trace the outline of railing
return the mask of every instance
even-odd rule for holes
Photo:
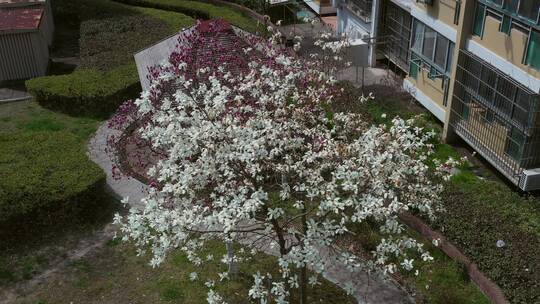
[[[373,0],[343,0],[344,5],[352,12],[358,17],[362,20],[367,23],[370,23],[372,20],[372,8]]]
[[[540,162],[540,136],[539,107],[540,99],[538,95],[517,83],[503,73],[469,52],[461,50],[458,61],[452,106],[452,112],[450,124],[457,134],[472,146],[510,179],[517,184],[523,170],[537,166]],[[518,115],[515,113],[523,113],[527,115],[526,119]],[[523,119],[515,119],[519,116]]]

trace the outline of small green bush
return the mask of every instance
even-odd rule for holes
[[[40,77],[26,81],[27,89],[35,98],[38,103],[47,108],[74,115],[84,115],[98,117],[105,117],[116,110],[119,105],[126,100],[136,97],[139,93],[141,89],[136,68],[134,65],[125,65],[107,72],[101,72],[91,69],[85,69],[77,70],[71,74],[64,75]]]
[[[20,132],[5,134],[0,134],[0,239],[4,239],[23,230],[27,230],[35,226],[48,225],[76,215],[78,210],[83,209],[87,205],[96,201],[95,196],[101,193],[105,180],[105,173],[86,156],[85,148],[75,136],[62,131],[56,132]]]

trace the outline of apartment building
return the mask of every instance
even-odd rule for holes
[[[361,35],[374,42],[372,56],[384,57],[392,64],[400,68],[406,75],[402,86],[445,125],[444,138],[449,142],[458,137],[465,141],[513,183],[525,191],[540,190],[540,0],[339,0],[336,4],[338,15],[338,31],[352,34],[364,30]],[[358,18],[369,13],[369,18]]]

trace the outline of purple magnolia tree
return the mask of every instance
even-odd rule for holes
[[[128,216],[115,218],[127,240],[133,241],[143,250],[150,250],[153,255],[151,265],[158,266],[172,248],[182,249],[196,266],[203,262],[199,252],[208,239],[219,239],[228,244],[236,242],[256,252],[260,250],[278,255],[281,277],[272,277],[264,273],[253,273],[253,285],[246,296],[257,302],[289,303],[291,289],[300,289],[302,303],[306,303],[306,284],[318,284],[315,277],[307,278],[307,268],[323,275],[329,264],[343,264],[351,273],[369,270],[388,275],[399,268],[414,272],[413,250],[424,260],[432,259],[418,242],[404,235],[398,216],[401,212],[413,209],[431,216],[438,203],[446,168],[454,164],[450,162],[432,171],[424,164],[431,151],[429,139],[434,135],[413,126],[412,122],[395,118],[391,127],[369,125],[359,114],[333,113],[331,104],[340,94],[334,75],[348,41],[329,42],[326,35],[315,43],[322,49],[307,60],[298,58],[291,50],[281,47],[279,32],[266,40],[243,33],[220,21],[201,22],[164,64],[150,68],[151,87],[136,100],[123,106],[109,126],[123,129],[128,125],[135,125],[136,144],[152,151],[157,156],[146,173],[153,186],[144,201],[144,209],[132,209]],[[375,223],[384,237],[370,259],[363,259],[339,246],[339,240],[350,231],[351,225],[366,221]],[[225,299],[209,283],[208,303],[225,303]],[[237,260],[230,250],[226,260]],[[347,284],[346,289],[351,292],[352,285]]]

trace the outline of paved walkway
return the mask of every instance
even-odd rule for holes
[[[400,289],[395,282],[389,281],[383,281],[370,276],[364,272],[352,274],[347,271],[342,265],[330,265],[324,275],[326,279],[340,286],[344,287],[345,282],[351,282],[355,287],[355,291],[354,295],[359,303],[384,304],[392,304],[413,303],[407,293]],[[90,141],[88,146],[89,152],[89,157],[101,167],[107,173],[107,184],[115,195],[120,198],[129,197],[129,204],[134,207],[138,208],[142,207],[141,199],[146,196],[148,187],[137,180],[123,175],[119,178],[114,178],[112,171],[115,166],[115,161],[108,152],[110,148],[107,143],[107,139],[114,135],[117,139],[121,135],[121,131],[109,129],[106,121],[97,131],[95,135]],[[276,255],[276,252],[268,248],[262,248],[266,253]]]
[[[111,191],[118,199],[122,199],[128,197],[130,205],[136,207],[142,207],[141,199],[147,196],[149,187],[134,178],[128,177],[121,173],[116,176],[113,175],[113,168],[117,168],[115,161],[108,152],[111,148],[108,144],[108,139],[112,137],[118,139],[121,135],[120,131],[108,128],[108,122],[104,122],[96,132],[95,136],[91,139],[88,145],[88,152],[89,158],[100,166],[105,171],[107,184]]]
[[[364,67],[366,68],[352,66],[339,71],[337,75],[337,79],[351,82],[354,86],[359,87],[380,84],[394,86],[401,89],[403,80],[396,76],[394,72],[388,69],[375,67]],[[318,37],[322,33],[335,33],[335,24],[333,19],[324,19],[327,17],[323,17],[323,22],[317,22],[314,24],[296,24],[279,27],[279,30],[287,37],[301,36],[304,37],[300,54],[305,55],[318,50],[318,48],[313,47],[314,37]]]
[[[0,103],[9,102],[19,101],[31,99],[32,97],[30,94],[25,91],[21,89],[5,88],[0,88]]]

